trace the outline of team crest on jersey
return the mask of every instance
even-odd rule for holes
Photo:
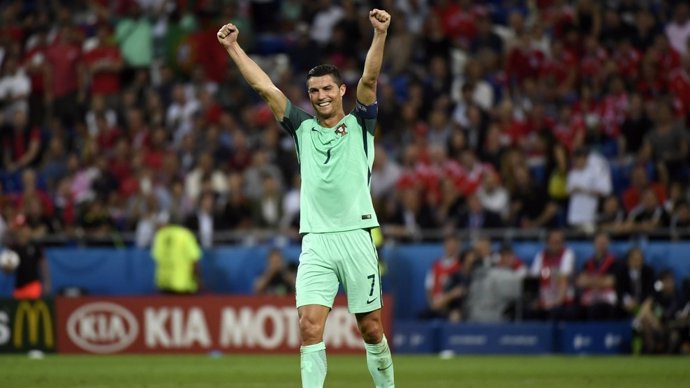
[[[341,137],[345,136],[348,132],[347,133],[347,128],[345,124],[342,124],[336,128],[335,131],[336,134],[341,136]]]

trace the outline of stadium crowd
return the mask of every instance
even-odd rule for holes
[[[295,103],[310,110],[303,83],[305,72],[315,63],[327,62],[339,65],[350,88],[356,80],[371,32],[362,22],[362,11],[376,5],[393,11],[395,22],[390,33],[380,88],[377,157],[372,179],[372,191],[386,236],[405,241],[423,240],[429,231],[474,230],[508,227],[529,230],[558,226],[589,233],[599,228],[624,237],[665,229],[671,238],[686,234],[690,221],[688,202],[688,123],[690,116],[690,12],[685,2],[562,0],[514,1],[425,0],[351,1],[205,1],[91,0],[73,1],[4,1],[0,34],[2,130],[1,194],[3,225],[19,214],[26,216],[38,235],[55,234],[98,238],[124,232],[136,232],[137,245],[148,245],[161,212],[204,231],[204,246],[212,244],[214,232],[261,228],[296,235],[299,201],[299,181],[293,143],[234,70],[214,38],[221,21],[231,20],[241,28],[243,43]]]

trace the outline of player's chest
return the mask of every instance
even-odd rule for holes
[[[354,157],[362,147],[362,135],[357,136],[357,128],[345,122],[339,124],[335,127],[331,128],[326,128],[315,126],[311,126],[303,133],[302,140],[303,145],[302,150],[303,157],[308,157],[327,164],[332,161],[347,158]]]

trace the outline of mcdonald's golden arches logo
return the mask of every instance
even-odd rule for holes
[[[43,328],[44,344],[46,348],[51,348],[55,345],[53,330],[53,323],[51,313],[45,301],[41,300],[32,301],[27,300],[20,301],[17,307],[14,322],[13,335],[14,347],[19,348],[23,346],[23,335],[26,321],[26,327],[28,331],[28,342],[30,346],[35,346],[39,344],[40,326],[42,322]]]

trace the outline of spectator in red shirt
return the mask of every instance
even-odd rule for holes
[[[474,38],[477,32],[476,20],[479,10],[477,7],[472,6],[472,2],[468,0],[450,1],[445,0],[438,2],[434,9],[435,13],[439,16],[445,35],[458,42],[464,47],[469,46],[469,42]]]
[[[76,118],[82,116],[77,114],[79,105],[85,102],[86,73],[83,62],[81,48],[77,40],[76,32],[69,26],[63,26],[59,31],[57,40],[48,46],[46,53],[46,60],[49,67],[49,81],[47,85],[47,97],[52,103],[52,113],[68,124],[73,124]]]
[[[163,126],[156,128],[152,132],[150,145],[144,153],[144,164],[154,171],[160,170],[163,164],[163,160],[168,150],[167,147],[168,134]]]
[[[94,38],[96,46],[84,53],[84,64],[87,70],[90,84],[90,91],[92,96],[101,95],[106,97],[107,106],[112,108],[116,106],[120,87],[120,73],[124,64],[119,48],[115,43],[108,25],[106,24],[100,24],[97,29],[97,36]]]
[[[646,168],[642,165],[636,165],[631,172],[631,185],[622,194],[622,200],[625,211],[629,212],[639,204],[642,193],[649,188],[654,191],[660,203],[664,203],[666,200],[666,191],[663,185],[655,182],[650,182],[649,179]]]
[[[557,96],[564,98],[574,93],[575,89],[575,83],[578,77],[578,61],[576,56],[571,52],[565,49],[562,41],[555,39],[551,41],[550,51],[550,55],[545,58],[539,71],[541,77],[546,77],[548,83],[556,89]]]

